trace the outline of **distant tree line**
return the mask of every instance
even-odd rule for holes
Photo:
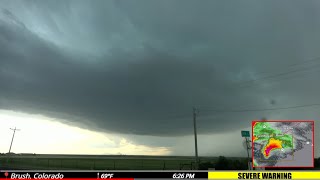
[[[223,156],[220,156],[217,161],[218,162],[212,163],[214,162],[203,162],[199,164],[199,169],[202,170],[207,170],[210,168],[214,168],[217,170],[247,170],[248,168],[248,162],[246,158],[240,159],[235,159],[227,158]],[[267,170],[312,170],[313,168],[264,168]],[[319,169],[320,167],[320,158],[315,158],[314,161],[314,168],[315,168]]]
[[[223,156],[219,156],[219,157],[216,163],[210,162],[204,162],[199,164],[199,169],[202,170],[207,170],[210,168],[214,168],[217,170],[247,170],[248,168],[248,162],[246,158],[237,159],[233,159],[229,158],[229,159]]]

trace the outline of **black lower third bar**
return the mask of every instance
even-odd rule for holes
[[[185,172],[172,172],[160,171],[150,172],[152,171],[144,172],[137,172],[133,171],[123,172],[101,171],[97,171],[91,172],[93,171],[83,172],[84,171],[76,172],[69,172],[71,171],[66,172],[60,171],[62,172],[54,171],[56,172],[36,171],[2,171],[0,174],[0,178],[21,179],[57,179],[80,178],[100,179],[117,178],[151,178],[174,179],[208,179],[208,172],[191,172],[193,171]]]

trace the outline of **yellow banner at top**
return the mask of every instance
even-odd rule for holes
[[[301,180],[305,180],[309,179],[312,180],[316,179],[320,180],[320,171],[253,171],[255,172],[250,171],[246,172],[246,171],[239,172],[241,171],[214,171],[212,172],[208,172],[208,179],[218,179],[222,180],[227,179],[231,180],[238,179],[271,179],[269,180],[276,179],[281,180],[286,179]]]

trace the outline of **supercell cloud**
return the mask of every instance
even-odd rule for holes
[[[152,136],[175,136],[192,134],[192,106],[199,107],[199,133],[214,134],[249,127],[251,120],[265,117],[273,119],[314,119],[319,116],[319,107],[312,107],[274,111],[246,112],[211,112],[205,110],[232,110],[274,108],[319,103],[319,61],[306,61],[319,56],[320,35],[319,1],[201,1],[179,0],[95,1],[70,0],[66,1],[9,1],[0,2],[0,108],[11,110],[44,115],[55,118],[67,119],[71,124],[99,131]],[[261,78],[275,75],[275,78]]]

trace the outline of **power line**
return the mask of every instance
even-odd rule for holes
[[[211,109],[201,109],[201,111],[206,112],[243,112],[260,111],[270,111],[275,110],[292,109],[301,108],[305,107],[320,106],[320,104],[308,104],[306,105],[291,106],[287,107],[272,108],[256,109],[250,109],[234,110],[227,110]]]
[[[281,81],[290,80],[296,80],[298,79],[311,78],[307,76],[314,74],[315,73],[319,73],[320,71],[319,71],[320,69],[319,69],[315,71],[308,71],[308,73],[302,74],[301,75],[297,74],[296,74],[292,76],[279,78],[273,79],[268,79],[267,82],[270,83],[280,83]],[[259,85],[262,85],[258,83],[253,83],[255,84],[241,85],[240,88],[247,88]]]
[[[319,69],[315,71],[308,71],[308,75],[307,73],[305,74],[300,75],[296,74],[297,75],[289,77],[285,77],[281,79],[274,79],[270,81],[273,82],[279,80],[286,80],[290,79],[288,80],[299,78],[305,78],[305,76],[312,74],[310,73],[315,73],[319,71]]]
[[[311,69],[318,68],[320,65],[315,66],[307,67],[300,69],[296,69],[289,71],[275,74],[267,76],[266,76],[252,80],[247,81],[239,83],[241,85],[243,84],[254,83],[258,81],[263,80],[275,78],[287,75],[294,73],[303,71],[307,71]]]
[[[266,74],[265,76],[255,79],[245,81],[237,83],[238,84],[243,87],[247,87],[243,85],[246,84],[255,83],[262,80],[272,79],[283,76],[289,75],[294,73],[306,71],[320,67],[319,66],[319,64],[307,67],[303,67],[305,65],[310,65],[310,63],[317,61],[319,61],[320,63],[320,57],[316,57],[314,58],[297,63],[293,64],[287,66],[288,69],[289,67],[289,71],[285,72],[275,73],[277,74],[272,74],[272,72],[265,72],[255,73],[255,75],[264,74]],[[302,66],[302,67],[297,69],[298,68],[293,69],[292,68],[292,67],[296,67],[298,66]],[[268,74],[270,74],[270,75],[266,75]],[[290,70],[291,68],[292,70]],[[277,80],[276,78],[275,80]]]
[[[319,61],[320,63],[320,57],[317,57],[307,60],[297,63],[289,65],[285,67],[282,67],[282,69],[284,68],[288,68],[289,66],[289,68],[293,67],[306,65],[311,63],[312,62]],[[255,73],[255,75],[265,74],[269,74],[272,72],[268,71],[264,71],[266,72]]]
[[[305,64],[316,61],[320,61],[320,57],[316,57],[305,61],[299,62],[301,63],[296,63],[288,66],[290,67],[297,66]]]

